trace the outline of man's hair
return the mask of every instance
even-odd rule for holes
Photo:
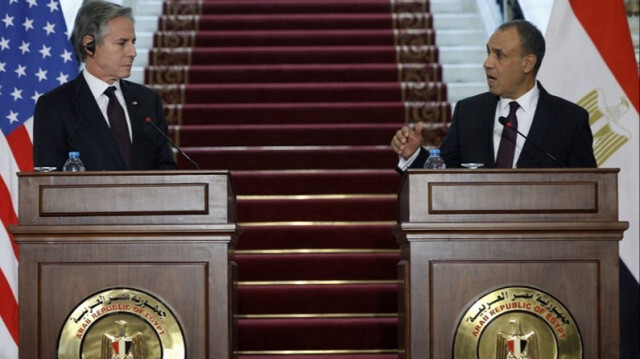
[[[512,21],[506,22],[499,26],[497,30],[504,31],[515,27],[520,39],[522,50],[521,57],[531,54],[535,55],[537,59],[534,69],[534,75],[536,75],[541,65],[545,52],[545,41],[544,37],[538,28],[527,20],[514,20]]]
[[[83,38],[88,35],[93,37],[95,46],[101,44],[107,32],[107,23],[113,19],[119,17],[124,16],[134,22],[131,8],[122,6],[101,0],[88,0],[79,10],[75,19],[73,34],[73,43],[76,54],[83,63],[87,56],[83,42]]]

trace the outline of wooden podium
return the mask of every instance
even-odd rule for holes
[[[115,303],[125,297],[97,298],[99,304],[107,300],[113,304],[98,312],[94,305],[87,306],[79,317],[70,315],[84,300],[101,291],[122,288],[147,293],[167,307],[164,311],[153,305],[142,295],[125,295],[139,305],[138,313],[153,314],[151,324],[156,326],[156,336],[162,340],[162,317],[170,312],[174,316],[184,340],[185,358],[232,358],[234,345],[232,341],[233,314],[232,295],[234,270],[233,249],[239,230],[235,222],[235,196],[229,173],[224,171],[153,171],[142,172],[19,173],[19,225],[10,228],[19,246],[20,256],[19,279],[20,314],[20,337],[19,352],[21,358],[56,358],[62,327],[71,320],[91,322],[92,315],[117,313]],[[179,357],[165,352],[165,358]]]
[[[399,265],[400,288],[400,350],[402,358],[440,358],[463,357],[456,353],[461,325],[475,325],[471,338],[486,329],[494,317],[499,318],[498,300],[504,300],[503,309],[525,297],[516,288],[535,292],[540,305],[530,293],[529,298],[545,316],[535,317],[536,313],[523,310],[517,312],[547,325],[546,331],[556,336],[563,333],[561,320],[578,327],[583,358],[619,358],[619,260],[618,245],[629,223],[618,221],[617,169],[600,169],[508,170],[479,170],[410,171],[406,174],[399,195],[399,223],[393,230],[401,246],[402,260]],[[568,313],[549,303],[547,295],[563,305]],[[473,358],[500,357],[494,354],[478,355]],[[490,301],[486,293],[502,293]],[[496,344],[495,334],[493,339],[487,334],[486,340]]]

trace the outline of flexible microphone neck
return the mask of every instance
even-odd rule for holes
[[[178,146],[156,125],[151,121],[151,117],[147,116],[146,118],[145,116],[145,122],[149,124],[164,138],[185,158],[197,169],[199,170],[201,169],[199,165],[193,160]]]
[[[526,142],[531,144],[539,151],[543,153],[561,167],[564,168],[564,164],[557,159],[549,153],[540,148],[536,143],[531,140],[515,128],[512,125],[511,121],[507,120],[505,117],[501,116],[498,120],[500,124],[501,124],[506,128],[510,129],[516,132],[516,133],[524,138]]]

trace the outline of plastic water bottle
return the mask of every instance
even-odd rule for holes
[[[426,169],[442,169],[446,168],[446,165],[443,159],[440,155],[440,150],[436,148],[429,150],[429,156],[426,161],[424,165],[425,170]]]
[[[63,167],[63,171],[68,172],[74,172],[85,171],[85,167],[79,156],[79,152],[71,151],[73,152],[69,152],[69,157],[65,163]]]

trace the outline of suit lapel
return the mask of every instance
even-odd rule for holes
[[[73,101],[81,118],[85,120],[89,124],[96,134],[96,136],[104,146],[113,159],[118,163],[119,167],[124,168],[124,163],[116,144],[110,128],[89,88],[82,73],[77,76],[77,89]]]
[[[144,119],[146,115],[141,110],[141,106],[135,89],[128,85],[127,81],[121,80],[120,85],[126,104],[129,117],[131,123],[132,137],[132,168],[136,168],[137,159],[140,158],[139,153],[141,148],[140,146],[142,138],[143,127],[145,123]]]
[[[495,122],[495,117],[497,105],[500,97],[490,94],[489,95],[486,101],[483,105],[484,108],[478,112],[486,115],[481,118],[482,123],[482,127],[484,130],[481,141],[484,145],[482,149],[482,158],[484,158],[485,167],[491,168],[495,167],[494,145],[493,134]]]
[[[528,157],[528,161],[535,161],[536,156],[535,155],[538,151],[532,143],[539,144],[550,130],[554,120],[554,113],[552,105],[549,101],[550,96],[542,86],[538,83],[540,93],[531,127],[527,136],[528,138],[523,147],[522,152],[518,160],[517,165],[520,165],[521,161],[525,161]],[[522,155],[526,153],[526,157]]]

